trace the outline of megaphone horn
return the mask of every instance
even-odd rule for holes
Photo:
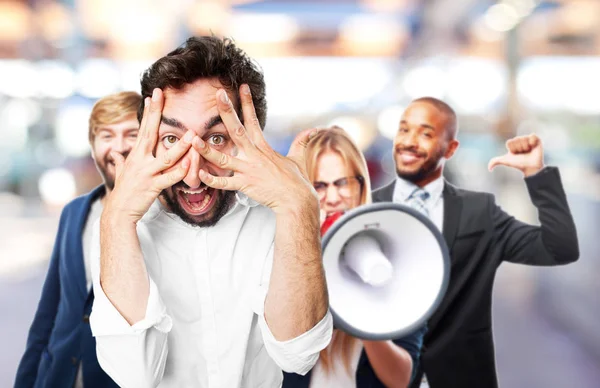
[[[392,203],[377,203],[357,207],[340,216],[326,231],[322,240],[323,261],[329,293],[330,307],[336,327],[358,338],[370,340],[385,340],[399,338],[410,334],[423,325],[439,305],[447,289],[450,267],[449,252],[442,234],[428,218],[410,207]]]

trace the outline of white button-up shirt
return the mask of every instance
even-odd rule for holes
[[[150,280],[150,292],[145,319],[130,326],[106,297],[99,283],[100,252],[99,241],[99,220],[95,225],[91,251],[93,284],[95,296],[90,322],[93,334],[96,338],[98,360],[101,366],[116,383],[125,388],[162,387],[208,387],[212,388],[259,387],[280,387],[283,379],[282,370],[303,374],[309,371],[317,361],[319,353],[329,343],[332,333],[332,318],[330,312],[309,331],[293,339],[281,342],[274,338],[264,318],[264,303],[268,288],[273,260],[275,228],[275,215],[271,210],[238,193],[236,205],[212,228],[193,227],[167,211],[157,199],[136,227]]]

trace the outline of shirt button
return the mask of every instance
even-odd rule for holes
[[[79,361],[78,358],[74,357],[73,358],[72,356],[71,361],[73,365],[77,365]]]
[[[83,322],[85,323],[89,323],[89,315],[85,314],[83,317]]]

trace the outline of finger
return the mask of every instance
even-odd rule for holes
[[[507,150],[511,153],[517,154],[522,152],[522,149],[519,138],[514,138],[507,141],[506,146]]]
[[[143,150],[147,153],[152,153],[156,146],[156,142],[158,137],[158,130],[160,125],[162,114],[162,110],[164,102],[164,97],[161,89],[154,88],[148,112],[148,117],[144,127],[141,143]]]
[[[496,167],[500,165],[506,166],[509,167],[517,167],[513,160],[514,155],[508,154],[492,158],[488,164],[488,170],[491,171]]]
[[[528,137],[524,137],[520,139],[520,140],[522,151],[522,153],[528,153],[530,152],[532,148],[529,143],[529,139]]]
[[[146,125],[148,114],[150,103],[150,97],[146,97],[144,100],[144,108],[140,125],[136,142],[135,148],[138,148],[143,138],[145,137]]]
[[[223,190],[236,191],[240,189],[241,187],[238,180],[233,176],[225,177],[212,175],[204,169],[200,169],[199,174],[200,179],[208,186],[216,189]]]
[[[256,114],[256,112],[253,101],[250,88],[248,85],[244,84],[240,87],[240,92],[242,108],[242,112],[244,120],[244,125],[248,133],[249,137],[257,147],[262,148],[268,145],[264,138],[261,126]]]
[[[111,151],[110,154],[113,160],[115,167],[115,176],[118,177],[121,173],[125,160],[125,159],[121,153],[115,151]]]
[[[309,128],[311,129],[306,129],[300,132],[293,141],[288,152],[287,157],[293,160],[297,164],[304,170],[305,168],[305,152],[308,142],[318,133],[319,129],[317,128]]]
[[[227,170],[239,171],[243,165],[238,159],[229,155],[219,151],[207,145],[208,144],[198,137],[196,137],[192,144],[194,148],[202,157],[216,166],[222,169]]]
[[[230,99],[225,90],[222,89],[217,91],[218,107],[219,113],[228,132],[231,138],[238,147],[247,153],[254,146],[250,138],[246,128],[240,121]]]
[[[530,134],[528,137],[528,142],[530,146],[530,147],[534,148],[536,147],[540,144],[540,140],[538,136],[534,134]]]
[[[186,157],[182,162],[177,165],[166,171],[154,178],[154,185],[156,189],[161,191],[174,185],[182,180],[187,174],[190,166],[190,162]]]
[[[195,137],[195,133],[190,130],[174,145],[160,156],[155,159],[153,163],[153,171],[159,172],[167,169],[175,164],[188,152]]]

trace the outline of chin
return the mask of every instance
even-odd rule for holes
[[[427,174],[424,170],[419,169],[413,170],[407,170],[397,169],[397,173],[398,177],[399,177],[413,183],[417,182],[423,179]]]

